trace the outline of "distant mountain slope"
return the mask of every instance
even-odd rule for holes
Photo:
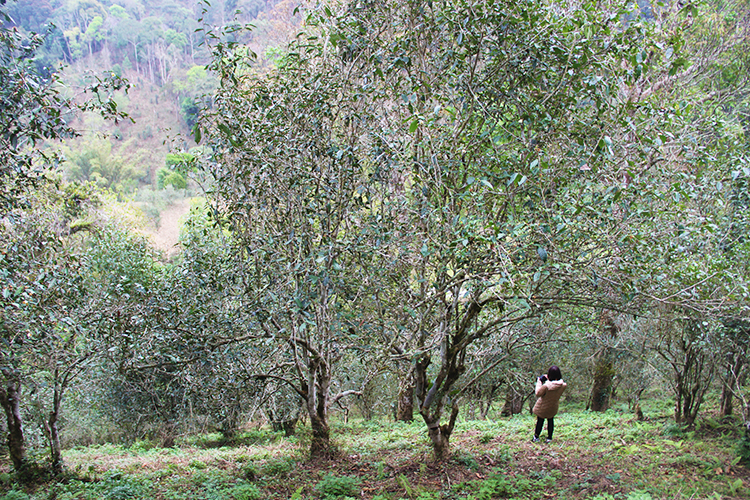
[[[190,130],[202,106],[209,105],[216,80],[205,68],[211,54],[204,40],[207,32],[220,33],[223,27],[253,24],[255,29],[233,31],[233,40],[246,45],[258,55],[257,66],[260,72],[270,66],[273,48],[283,47],[296,33],[303,17],[293,12],[299,2],[286,0],[213,0],[209,3],[187,0],[12,0],[4,7],[18,27],[28,32],[48,33],[46,43],[35,62],[41,73],[61,68],[73,94],[86,81],[107,70],[129,79],[132,85],[128,94],[122,93],[117,97],[119,107],[128,112],[135,122],[107,123],[95,116],[85,116],[76,125],[85,137],[70,141],[63,146],[68,160],[64,166],[67,178],[96,182],[119,193],[132,194],[136,190],[155,184],[159,169],[164,168],[166,155],[172,146],[187,148],[192,147]],[[109,145],[91,136],[106,133]]]

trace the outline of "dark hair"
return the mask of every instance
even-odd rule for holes
[[[551,366],[548,371],[547,375],[549,380],[552,381],[561,380],[562,378],[561,371],[559,367],[555,366]]]

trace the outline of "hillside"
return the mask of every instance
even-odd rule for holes
[[[205,68],[211,57],[205,34],[220,35],[226,27],[252,24],[252,28],[232,32],[228,39],[241,42],[258,55],[254,66],[263,72],[271,66],[269,55],[288,41],[301,22],[301,16],[294,13],[295,4],[289,1],[229,0],[214,2],[160,0],[145,2],[138,0],[19,0],[8,4],[8,13],[19,28],[28,33],[47,33],[46,42],[35,59],[38,70],[44,72],[56,67],[62,71],[70,96],[77,96],[87,84],[107,74],[116,74],[130,82],[129,91],[116,94],[117,105],[133,119],[111,124],[95,114],[79,117],[72,124],[82,133],[81,137],[65,141],[60,148],[66,160],[62,166],[67,180],[92,181],[115,192],[123,199],[131,199],[145,212],[153,227],[147,230],[153,234],[165,229],[175,217],[162,221],[160,214],[175,196],[154,193],[170,184],[185,196],[191,195],[187,179],[165,160],[172,150],[189,150],[196,146],[190,130],[201,108],[211,105],[211,97],[217,79]],[[178,228],[167,228],[171,236],[161,249],[173,247]]]

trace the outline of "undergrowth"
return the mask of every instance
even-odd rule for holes
[[[299,437],[288,438],[265,429],[249,431],[227,443],[215,435],[190,436],[171,449],[159,448],[148,442],[136,442],[132,446],[108,445],[74,448],[65,452],[66,479],[22,486],[7,469],[0,476],[0,500],[86,500],[90,499],[223,500],[350,500],[487,500],[499,498],[631,500],[709,498],[748,498],[750,474],[746,466],[750,445],[738,426],[726,421],[704,419],[692,430],[673,425],[667,411],[646,409],[646,419],[640,422],[624,408],[598,413],[569,409],[558,415],[553,443],[531,443],[533,418],[527,415],[477,421],[459,421],[451,439],[452,456],[440,464],[433,460],[423,423],[354,420],[332,423],[332,434],[338,454],[329,461],[310,460],[307,455],[305,429]]]

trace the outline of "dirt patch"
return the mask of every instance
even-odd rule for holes
[[[157,227],[145,232],[156,248],[164,253],[167,259],[171,259],[180,252],[179,237],[183,222],[191,207],[191,200],[187,198],[175,202],[167,207],[160,215],[159,223]]]

